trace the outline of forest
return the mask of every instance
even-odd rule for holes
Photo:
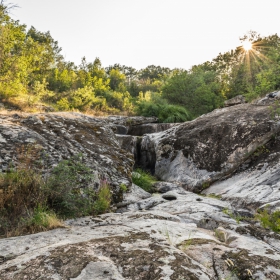
[[[25,25],[11,18],[10,11],[13,7],[5,4],[1,0],[0,5],[0,102],[20,110],[31,111],[78,111],[96,115],[118,114],[152,116],[158,117],[160,122],[181,122],[193,119],[216,108],[222,107],[225,100],[241,94],[245,96],[247,101],[251,101],[268,93],[280,89],[280,38],[277,34],[263,37],[253,30],[240,38],[240,45],[235,49],[225,53],[219,53],[213,60],[194,66],[189,69],[170,69],[165,67],[150,65],[143,69],[137,70],[131,66],[121,65],[117,63],[104,68],[99,57],[89,63],[84,56],[79,66],[65,60],[61,53],[61,49],[58,42],[51,36],[50,32],[41,32],[34,27],[28,29]],[[250,51],[241,46],[245,42],[249,42],[253,45]]]

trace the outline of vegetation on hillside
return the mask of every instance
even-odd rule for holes
[[[221,53],[211,61],[195,66],[188,70],[180,69],[171,69],[164,67],[150,65],[143,69],[137,70],[132,67],[118,64],[104,68],[99,58],[89,63],[84,56],[79,65],[66,61],[61,54],[61,49],[56,41],[49,32],[41,32],[34,27],[27,29],[25,25],[12,19],[9,14],[11,6],[5,4],[2,0],[0,6],[0,98],[1,102],[12,104],[16,107],[31,111],[39,108],[49,110],[78,110],[83,112],[113,114],[119,113],[126,114],[138,114],[146,116],[157,116],[162,122],[179,122],[189,120],[223,105],[224,100],[243,93],[248,101],[280,88],[280,39],[277,34],[263,37],[252,31],[240,39],[242,43],[248,41],[252,43],[252,49],[246,51],[242,46],[225,53]]]

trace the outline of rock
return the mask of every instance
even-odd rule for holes
[[[114,133],[117,134],[122,135],[126,135],[128,131],[128,128],[126,126],[120,125],[115,125],[113,128],[115,127]]]
[[[166,200],[177,200],[177,196],[174,192],[170,191],[165,193],[162,195],[162,199],[163,198]]]
[[[253,153],[260,147],[266,143],[278,132],[280,127],[276,120],[270,119],[270,110],[268,106],[256,106],[248,104],[242,104],[226,108],[215,110],[194,120],[169,129],[165,131],[144,136],[141,145],[141,149],[142,165],[151,170],[160,180],[179,183],[188,190],[199,192],[203,189],[209,187],[210,184],[234,172]]]
[[[82,154],[84,163],[91,168],[95,176],[97,187],[100,179],[106,178],[111,185],[115,201],[122,201],[119,185],[124,184],[129,188],[131,185],[131,175],[134,163],[133,155],[121,148],[113,132],[107,122],[103,120],[76,113],[44,113],[42,114],[22,114],[15,117],[7,115],[0,115],[0,147],[1,153],[0,170],[4,171],[9,164],[17,165],[19,163],[20,149],[25,146],[30,145],[35,152],[35,149],[41,158],[42,170],[43,174],[47,174],[51,168],[57,165],[61,160],[70,158],[75,155]]]
[[[159,120],[155,117],[151,117],[135,116],[108,116],[107,118],[103,118],[103,120],[111,124],[120,125],[127,127],[136,126],[144,124],[153,123],[155,123]]]
[[[164,182],[158,181],[160,182],[156,182],[153,187],[155,191],[155,192],[164,193],[174,190],[178,191],[181,192],[179,191],[184,191],[181,186],[178,186],[180,185],[174,183]]]
[[[196,201],[200,196],[186,191],[184,195],[176,194],[178,200],[172,201],[164,200],[149,210],[121,213],[111,213],[100,215],[99,219],[103,222],[97,223],[89,217],[66,221],[68,228],[62,228],[35,234],[13,238],[0,239],[0,278],[4,280],[13,279],[38,279],[43,274],[45,278],[54,279],[168,279],[222,279],[232,276],[232,271],[248,280],[248,270],[252,275],[252,279],[261,280],[269,275],[273,279],[278,279],[280,275],[279,267],[280,255],[280,235],[274,235],[264,238],[265,235],[256,235],[257,229],[244,222],[237,223],[233,218],[223,212],[224,208],[231,209],[229,202],[207,197],[202,197],[202,201]],[[154,201],[158,198],[148,198],[147,201]],[[13,251],[13,257],[9,258],[9,253]]]
[[[129,192],[124,193],[123,197],[123,201],[119,203],[116,205],[118,208],[122,208],[121,210],[119,209],[118,212],[123,212],[127,210],[128,209],[123,207],[125,207],[131,204],[135,204],[138,202],[151,197],[152,195],[141,188],[134,184],[133,183]],[[138,210],[139,210],[139,207],[132,207],[134,208]]]
[[[225,101],[224,104],[226,107],[233,106],[246,103],[245,97],[241,95],[237,95],[239,96],[235,96],[235,97]]]
[[[280,139],[277,137],[272,139],[266,144],[262,146],[249,157],[246,163],[240,166],[232,176],[223,178],[213,184],[207,189],[203,193],[207,194],[214,193],[225,199],[230,201],[236,207],[246,207],[253,210],[260,208],[267,207],[272,210],[280,206],[280,174],[279,170],[280,166]]]
[[[193,121],[181,124],[164,131],[143,136],[141,143],[136,136],[122,135],[114,136],[118,126],[127,127],[127,117],[118,117],[111,119],[98,119],[75,113],[0,115],[0,162],[2,169],[7,168],[9,161],[18,162],[16,146],[30,144],[49,153],[50,157],[42,158],[45,173],[62,159],[77,153],[82,153],[86,164],[95,172],[96,177],[109,178],[117,190],[122,182],[130,188],[116,201],[117,213],[109,213],[94,217],[86,217],[65,221],[66,227],[30,235],[0,239],[0,280],[38,279],[42,276],[47,279],[163,279],[167,280],[176,279],[280,279],[280,235],[264,228],[260,228],[260,223],[253,219],[255,209],[267,207],[273,211],[280,208],[280,165],[280,139],[277,135],[279,128],[278,119],[271,119],[269,106],[240,105],[216,110]],[[132,154],[136,154],[138,163],[154,172],[164,182],[157,182],[154,187],[160,194],[150,194],[130,182],[134,162]],[[202,196],[187,190],[199,192],[204,189]],[[134,122],[141,124],[141,118]]]
[[[273,92],[272,92],[266,95],[267,97],[272,98],[278,98],[276,99],[280,98],[280,91],[275,91]]]
[[[115,135],[119,143],[121,148],[134,155],[134,159],[137,163],[139,156],[139,154],[138,147],[141,140],[137,136],[125,135],[121,135],[117,134]]]
[[[274,105],[275,101],[279,100],[280,96],[280,91],[275,91],[270,93],[269,93],[264,97],[255,101],[254,100],[254,104],[261,106],[272,105]]]

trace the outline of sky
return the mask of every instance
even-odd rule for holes
[[[20,7],[11,11],[12,18],[18,20],[29,27],[33,26],[38,30],[42,32],[50,31],[53,38],[58,41],[59,45],[62,49],[62,53],[67,61],[72,61],[79,65],[84,55],[88,62],[93,62],[95,58],[99,57],[104,67],[117,63],[139,69],[144,68],[149,65],[158,65],[163,67],[188,69],[192,66],[211,60],[219,54],[234,49],[240,45],[239,38],[251,30],[256,31],[262,36],[268,36],[276,33],[280,35],[279,12],[279,0],[78,0],[11,0],[6,2],[16,4]]]

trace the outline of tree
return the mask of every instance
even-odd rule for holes
[[[205,71],[205,65],[193,67],[190,71],[179,72],[171,77],[162,88],[163,98],[167,99],[169,103],[184,106],[194,117],[209,112],[214,109],[222,105],[223,99],[221,87],[218,80],[217,73],[214,71]]]

